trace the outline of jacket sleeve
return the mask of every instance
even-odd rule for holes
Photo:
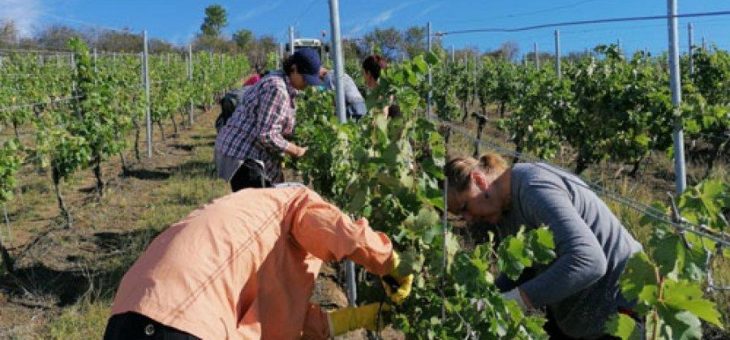
[[[283,126],[283,121],[287,119],[284,105],[287,105],[288,98],[285,87],[280,87],[270,84],[265,84],[263,88],[263,93],[261,93],[260,103],[257,121],[259,134],[259,142],[268,149],[278,152],[285,150],[289,142],[282,136]]]
[[[305,250],[324,261],[337,261],[344,258],[348,258],[365,267],[369,272],[379,275],[384,275],[390,272],[392,265],[392,244],[389,238],[383,233],[374,231],[369,225],[367,220],[363,218],[356,221],[352,220],[335,206],[324,201],[316,194],[311,193],[294,209],[298,209],[292,222],[291,233],[296,242]]]
[[[607,260],[602,248],[596,237],[574,207],[566,190],[552,183],[541,182],[531,184],[529,193],[525,192],[520,195],[526,199],[526,208],[529,222],[535,225],[546,224],[552,232],[555,242],[557,258],[550,266],[534,278],[520,285],[521,290],[526,294],[534,307],[556,303],[588,287],[605,275],[607,268]]]

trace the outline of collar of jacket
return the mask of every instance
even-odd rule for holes
[[[269,74],[276,76],[280,76],[284,81],[286,85],[287,91],[292,99],[292,100],[298,96],[298,95],[302,92],[293,87],[289,78],[283,71],[273,71]]]

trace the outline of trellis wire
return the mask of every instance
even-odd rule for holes
[[[73,100],[83,98],[80,96],[72,96],[70,97],[66,97],[47,101],[28,104],[24,104],[4,107],[0,108],[0,112],[5,112],[18,110],[26,108],[31,108],[38,105],[44,105],[62,102],[65,102]]]
[[[664,212],[644,204],[622,196],[607,189],[595,183],[585,180],[578,182],[568,178],[573,183],[586,188],[611,199],[630,208],[651,218],[671,226],[681,232],[690,232],[709,239],[725,247],[730,247],[730,236],[720,232],[719,236],[712,234],[717,232],[703,225],[694,225],[685,221],[675,222],[669,219]],[[484,146],[494,149],[499,153],[535,163],[542,168],[552,171],[549,167],[555,168],[578,177],[570,171],[540,158],[531,156],[505,148],[490,142],[480,139],[479,143]],[[468,131],[462,127],[433,117],[438,123],[449,128],[467,138],[476,142],[476,138],[472,137]],[[542,166],[538,163],[542,163],[550,167]]]

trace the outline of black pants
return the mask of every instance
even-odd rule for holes
[[[571,340],[576,339],[565,334],[559,327],[552,313],[548,310],[546,314],[547,321],[543,327],[546,332],[551,340]],[[610,335],[603,335],[596,340],[612,340],[621,339]]]
[[[201,339],[188,333],[166,326],[147,317],[141,314],[130,312],[114,315],[109,319],[104,336],[104,340],[135,340],[139,339],[150,340],[199,340]]]
[[[247,188],[263,188],[270,187],[274,184],[283,182],[283,175],[278,176],[278,178],[270,179],[260,165],[250,160],[246,160],[239,168],[230,180],[231,189],[234,192]]]

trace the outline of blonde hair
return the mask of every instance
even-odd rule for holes
[[[480,156],[478,160],[472,157],[467,157],[459,156],[451,158],[446,165],[445,170],[445,176],[447,177],[449,190],[454,190],[457,192],[461,192],[467,189],[471,181],[471,173],[475,170],[479,170],[489,177],[495,178],[502,174],[508,167],[507,162],[498,154],[489,152]]]

